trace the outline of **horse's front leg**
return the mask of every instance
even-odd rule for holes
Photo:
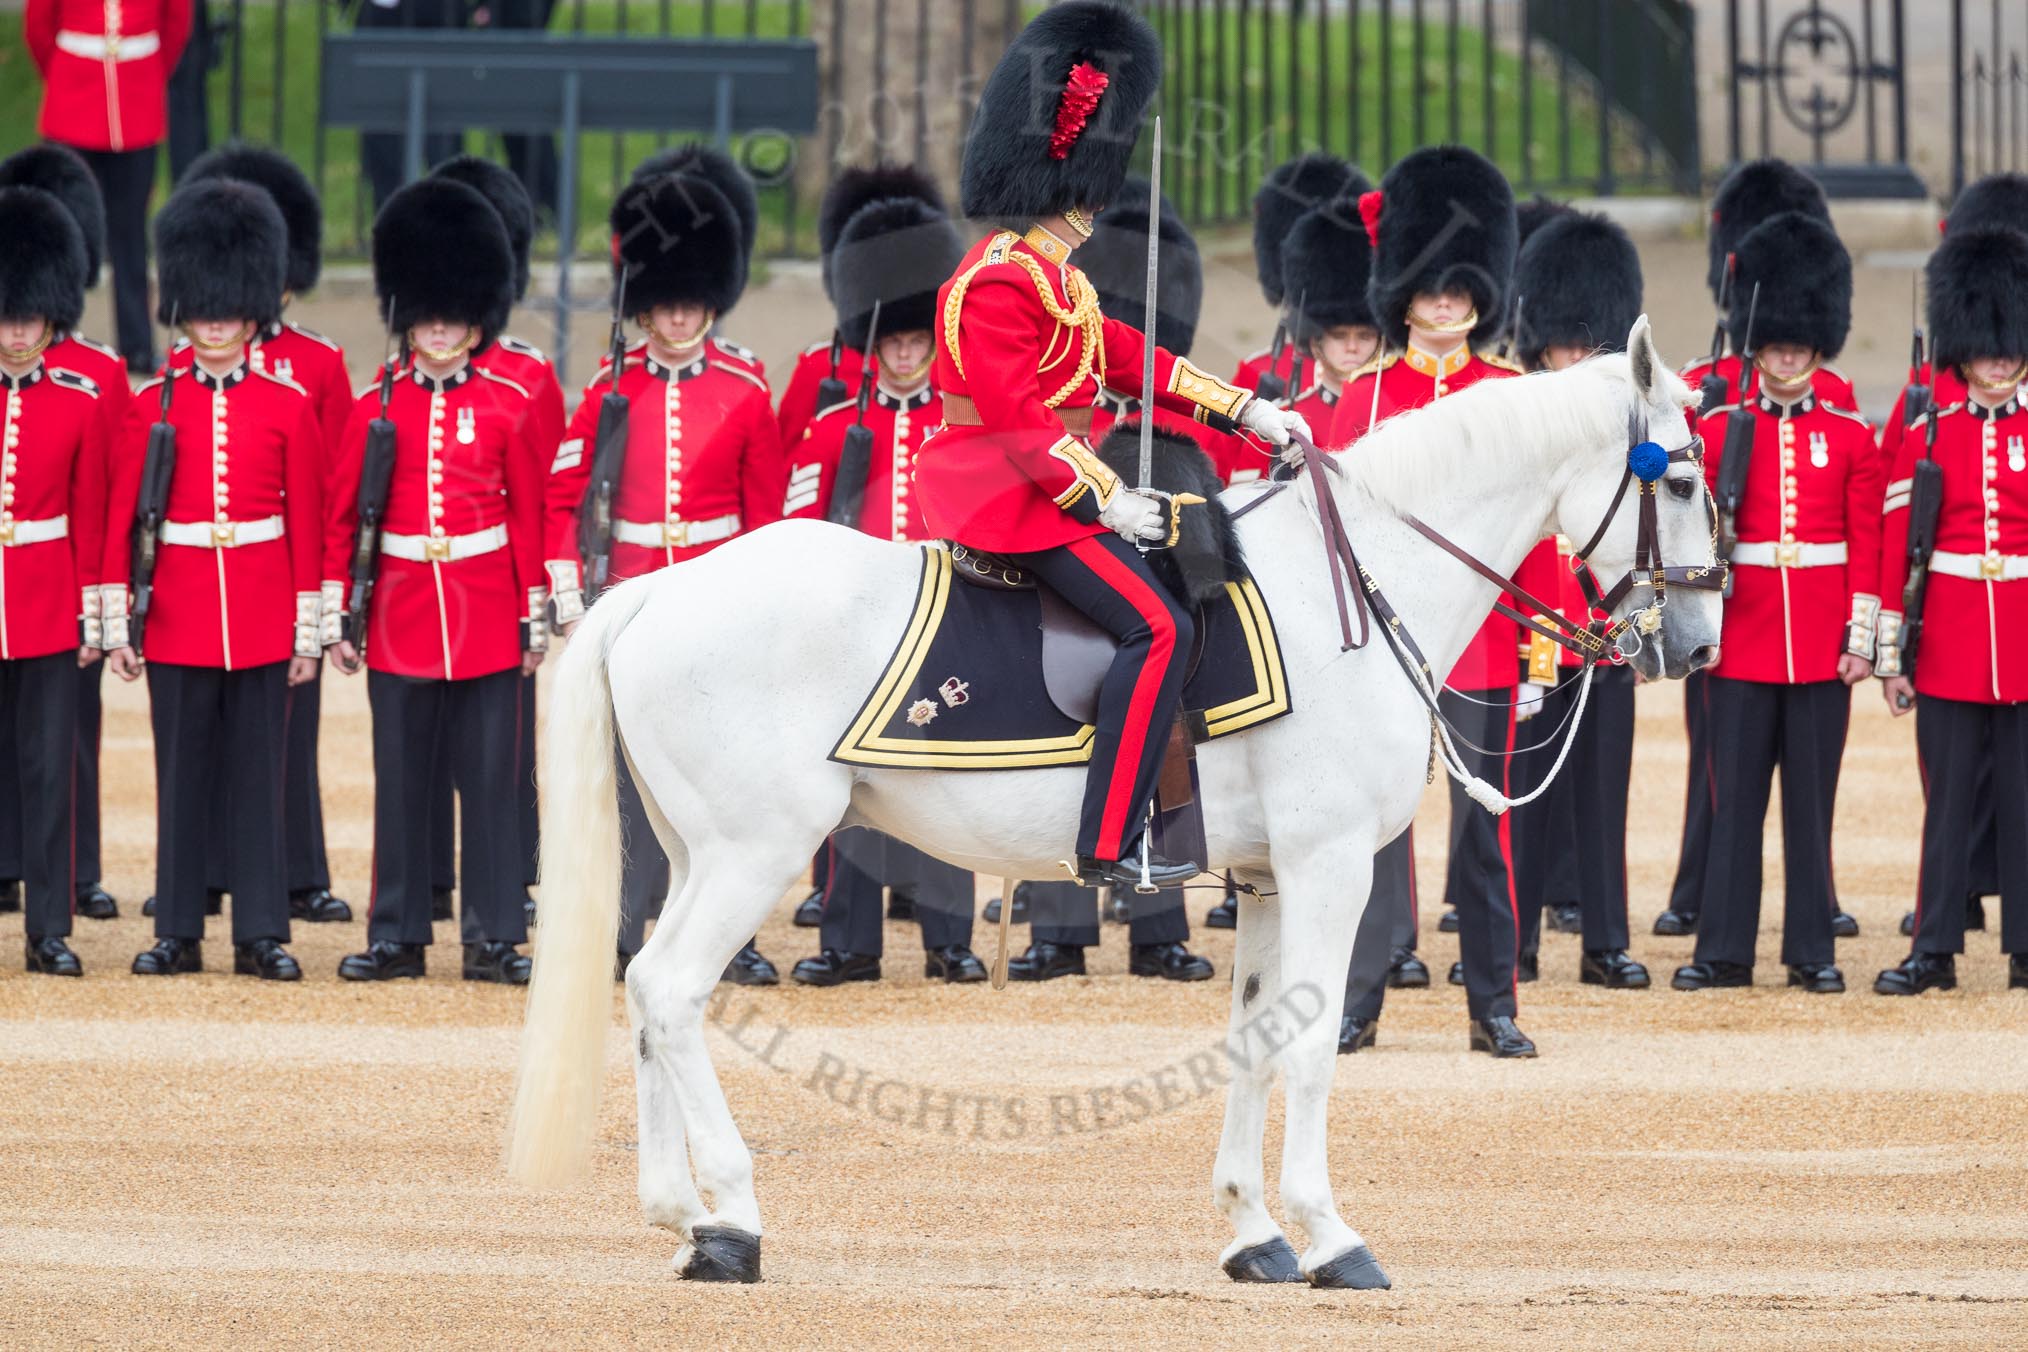
[[[1296,1254],[1266,1207],[1264,1191],[1263,1142],[1268,1096],[1273,1082],[1274,1058],[1241,1045],[1248,1024],[1259,1012],[1272,1008],[1281,993],[1281,926],[1274,904],[1245,896],[1240,902],[1229,1021],[1230,1037],[1240,1054],[1231,1061],[1234,1072],[1228,1089],[1224,1122],[1213,1180],[1215,1202],[1234,1228],[1235,1238],[1220,1256],[1222,1269],[1237,1282],[1301,1282]],[[1242,882],[1270,892],[1274,884],[1266,874],[1242,878]]]
[[[1370,894],[1372,866],[1371,840],[1338,841],[1278,870],[1285,1019],[1288,1041],[1279,1057],[1285,1073],[1285,1133],[1280,1192],[1288,1218],[1302,1227],[1309,1242],[1301,1262],[1301,1273],[1315,1286],[1373,1289],[1391,1284],[1362,1239],[1339,1215],[1331,1186],[1327,1154],[1329,1099],[1336,1066],[1337,1035],[1342,1014],[1345,981],[1355,934]]]

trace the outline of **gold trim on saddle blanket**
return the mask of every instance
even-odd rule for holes
[[[1097,729],[1083,724],[1075,732],[1053,737],[972,741],[928,736],[894,737],[882,732],[897,721],[922,669],[949,604],[954,578],[953,559],[946,548],[925,546],[916,602],[893,655],[829,757],[841,763],[891,768],[1008,769],[1080,764],[1090,760]],[[1290,709],[1285,673],[1271,619],[1252,579],[1226,584],[1247,644],[1253,679],[1252,692],[1204,712],[1209,738],[1238,732],[1282,715]]]

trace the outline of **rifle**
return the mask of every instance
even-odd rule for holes
[[[383,365],[377,415],[368,424],[356,500],[357,522],[347,606],[342,629],[344,640],[363,656],[366,648],[369,610],[376,583],[385,515],[396,457],[397,429],[388,415],[393,383],[408,350],[405,335]],[[393,297],[389,297],[387,324],[392,337]]]
[[[172,342],[164,365],[157,421],[150,427],[131,537],[131,574],[134,593],[129,625],[132,649],[142,651],[145,624],[152,606],[153,581],[158,555],[159,533],[164,522],[176,458],[176,432],[171,420],[174,373]]]
[[[1922,629],[1929,561],[1934,552],[1944,484],[1941,467],[1933,455],[1939,420],[1932,415],[1925,428],[1923,457],[1915,464],[1911,478],[1907,540],[1908,574],[1903,590],[1900,638],[1901,674],[1913,680]]]
[[[1728,415],[1723,454],[1714,490],[1718,513],[1717,552],[1720,562],[1727,566],[1724,595],[1731,595],[1730,555],[1737,543],[1736,522],[1737,513],[1743,501],[1755,434],[1755,415],[1747,400],[1748,379],[1753,360],[1752,337],[1760,286],[1757,281],[1751,296],[1740,361],[1737,407]]]
[[[866,412],[877,380],[876,363],[880,301],[876,299],[871,316],[862,366],[862,381],[856,397],[855,423],[845,433],[835,473],[831,497],[825,517],[834,523],[857,528],[864,502],[864,496],[871,470],[872,432],[865,424]]]
[[[843,343],[841,331],[835,327],[830,341],[828,374],[819,382],[815,408],[820,412],[842,402],[846,396],[845,384],[838,374],[842,358]]]
[[[1287,383],[1275,373],[1288,342],[1288,321],[1285,313],[1278,320],[1271,344],[1267,367],[1256,379],[1255,392],[1258,397],[1269,403],[1277,402],[1286,397],[1288,390]]]
[[[1736,265],[1736,255],[1728,253],[1722,276],[1711,350],[1711,366],[1700,382],[1701,405],[1700,416],[1708,414],[1724,404],[1727,384],[1719,370],[1719,361],[1726,343],[1725,322]]]
[[[1922,374],[1925,361],[1925,341],[1919,318],[1918,297],[1919,275],[1912,277],[1911,292],[1912,330],[1912,347],[1909,379],[1903,393],[1904,427],[1913,427],[1923,416],[1934,408],[1933,390],[1922,382]]]
[[[613,536],[613,501],[623,468],[628,438],[630,398],[620,392],[625,352],[624,330],[626,271],[622,270],[616,289],[611,330],[611,384],[601,400],[589,478],[579,509],[578,548],[585,565],[586,603],[596,599],[609,582]]]

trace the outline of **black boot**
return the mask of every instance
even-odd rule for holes
[[[967,984],[987,980],[989,975],[985,966],[969,947],[962,945],[950,945],[943,948],[925,951],[925,976],[953,984]]]
[[[1586,950],[1580,961],[1580,984],[1597,985],[1613,989],[1648,989],[1651,984],[1650,974],[1644,965],[1630,958],[1625,950]]]
[[[1799,987],[1810,993],[1827,994],[1845,992],[1846,986],[1841,970],[1832,964],[1800,964],[1789,967],[1788,986]]]
[[[1860,930],[1856,917],[1839,909],[1833,912],[1832,927],[1834,937],[1841,939],[1858,937]]]
[[[1138,851],[1133,851],[1126,858],[1114,861],[1101,860],[1080,854],[1076,861],[1080,883],[1090,886],[1110,886],[1126,890],[1137,889],[1141,882],[1142,870]],[[1178,885],[1188,881],[1202,871],[1197,863],[1171,861],[1151,852],[1148,861],[1147,876],[1154,887]]]
[[[1011,980],[1029,982],[1045,981],[1073,975],[1084,976],[1086,972],[1083,946],[1039,941],[1033,943],[1025,953],[1008,961],[1008,974]]]
[[[1547,928],[1555,933],[1577,934],[1582,932],[1582,916],[1580,907],[1575,903],[1554,905],[1547,908],[1545,920]]]
[[[152,894],[144,899],[141,911],[142,917],[153,917],[156,913],[156,898]]]
[[[1899,925],[1899,933],[1904,937],[1912,937],[1915,931],[1916,914],[1914,910],[1904,912]]]
[[[1672,978],[1673,989],[1688,991],[1708,989],[1750,987],[1752,983],[1752,967],[1728,962],[1715,961],[1711,962],[1695,962],[1679,967]]]
[[[25,970],[30,973],[77,977],[83,975],[81,962],[62,937],[38,937],[26,936],[25,953]]]
[[[1204,922],[1206,928],[1223,929],[1235,929],[1237,924],[1238,898],[1234,893],[1227,893],[1222,900],[1207,912]]]
[[[1404,947],[1395,947],[1392,952],[1386,979],[1388,987],[1399,989],[1427,989],[1430,984],[1430,974],[1427,966],[1414,950]]]
[[[421,945],[408,945],[385,941],[375,941],[363,952],[347,956],[341,960],[337,970],[340,978],[351,981],[377,981],[404,978],[422,978],[426,973],[425,947]]]
[[[1984,932],[1987,927],[1987,917],[1983,896],[1972,896],[1967,898],[1966,921],[1966,930]]]
[[[1373,1047],[1377,1039],[1377,1018],[1365,1018],[1349,1014],[1343,1016],[1338,1044],[1338,1054],[1343,1055],[1354,1054],[1361,1050]]]
[[[1469,1050],[1487,1052],[1496,1059],[1533,1058],[1538,1054],[1534,1043],[1521,1031],[1512,1017],[1498,1016],[1487,1019],[1470,1021]]]
[[[301,979],[302,971],[296,959],[287,952],[279,941],[269,938],[235,945],[234,972],[240,975],[254,975],[264,980],[281,981],[296,981]]]
[[[2017,954],[2009,955],[2009,967],[2008,988],[2028,990],[2028,954]]]
[[[815,890],[797,904],[793,917],[793,923],[796,927],[815,928],[821,925],[824,902],[824,893],[820,890]]]
[[[19,913],[22,908],[22,882],[17,879],[0,880],[0,913]]]
[[[732,958],[720,980],[743,986],[774,986],[779,984],[779,975],[774,965],[759,952],[754,942],[750,941]]]
[[[1214,973],[1213,963],[1192,953],[1180,942],[1133,945],[1130,957],[1130,974],[1137,976],[1154,976],[1173,981],[1197,981],[1209,979]]]
[[[1029,882],[1018,882],[1014,889],[1012,914],[1009,920],[1009,924],[1027,924],[1029,920]],[[997,924],[1000,919],[1002,899],[997,897],[988,900],[982,914],[986,923]]]
[[[510,943],[491,941],[463,945],[462,979],[512,985],[527,985],[532,969],[532,960]]]
[[[827,948],[815,956],[798,961],[792,969],[791,979],[798,984],[819,987],[833,987],[850,982],[875,982],[881,978],[880,958]]]
[[[1671,908],[1659,913],[1652,927],[1652,933],[1657,936],[1668,937],[1680,937],[1694,935],[1698,928],[1699,912]]]
[[[1953,954],[1913,953],[1896,966],[1879,973],[1874,986],[1875,993],[1886,995],[1918,995],[1929,990],[1952,990],[1957,986]]]
[[[161,938],[149,949],[136,956],[131,969],[135,975],[164,976],[202,971],[201,946],[200,941],[171,938]]]
[[[1455,907],[1446,907],[1440,918],[1438,928],[1441,933],[1457,933],[1459,928],[1458,914]]]
[[[886,920],[907,922],[916,919],[916,903],[913,897],[890,888],[885,915]]]
[[[1539,951],[1523,951],[1517,955],[1516,968],[1516,981],[1521,982],[1535,982],[1539,980]]]
[[[118,906],[116,900],[97,882],[90,882],[79,886],[75,898],[75,913],[82,918],[97,920],[118,919]]]
[[[332,894],[328,888],[313,888],[291,892],[289,900],[291,920],[312,923],[342,923],[352,921],[353,914],[349,904]]]

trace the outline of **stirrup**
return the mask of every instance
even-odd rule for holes
[[[1079,886],[1108,887],[1138,890],[1143,878],[1142,862],[1138,855],[1120,860],[1101,860],[1080,854],[1075,861],[1061,861]],[[1201,866],[1194,862],[1173,862],[1151,853],[1146,860],[1146,878],[1156,888],[1181,884],[1203,872]]]

